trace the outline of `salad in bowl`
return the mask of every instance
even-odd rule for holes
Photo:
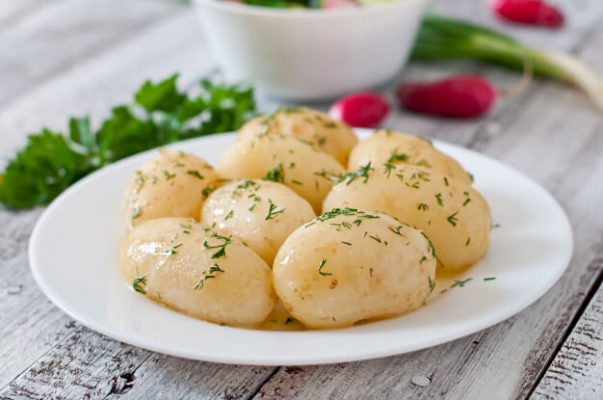
[[[297,101],[331,99],[353,91],[366,89],[384,84],[394,78],[404,65],[407,59],[428,0],[370,1],[335,0],[318,1],[314,0],[246,0],[236,1],[194,0],[195,8],[214,56],[224,72],[227,79],[251,82],[262,92],[276,98]]]

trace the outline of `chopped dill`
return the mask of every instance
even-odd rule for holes
[[[279,163],[276,167],[268,171],[263,179],[269,181],[283,183],[285,179],[284,169],[281,163]]]
[[[228,214],[224,217],[224,221],[225,221],[232,218],[234,214],[234,211],[232,210],[230,210]]]
[[[142,294],[146,294],[146,279],[145,275],[137,278],[136,277],[133,281],[132,286],[135,291],[140,293]]]
[[[215,238],[222,241],[222,243],[215,245],[211,245],[206,241],[203,242],[203,247],[207,249],[218,249],[210,258],[215,259],[226,256],[226,248],[232,241],[232,236],[223,236],[218,234],[214,232],[209,237]]]
[[[430,291],[430,294],[434,290],[436,285],[434,279],[433,281],[429,275],[428,278],[428,283]]]
[[[456,216],[459,213],[457,212],[454,213],[447,217],[447,221],[454,227],[456,227],[458,220]]]
[[[453,284],[449,287],[451,288],[458,287],[463,287],[469,282],[473,280],[474,279],[470,277],[463,280],[455,280]]]
[[[214,263],[209,269],[208,271],[204,271],[203,275],[198,282],[194,287],[193,290],[198,290],[202,289],[207,281],[211,279],[215,279],[216,275],[215,274],[219,272],[221,273],[225,273],[226,272],[222,269],[221,269],[219,265]]]
[[[348,186],[354,181],[359,178],[363,178],[363,183],[367,183],[369,178],[369,172],[374,170],[370,161],[369,163],[361,167],[357,170],[346,174],[341,177],[338,183],[345,182]]]
[[[169,171],[165,170],[163,170],[164,178],[165,176],[166,181],[168,181],[176,177],[176,174],[174,173],[170,173]]]
[[[325,258],[323,258],[320,263],[318,270],[319,274],[323,276],[329,276],[334,274],[328,272],[324,272],[323,269],[327,261]]]
[[[439,206],[443,206],[444,205],[442,197],[442,194],[441,193],[437,193],[435,196],[436,199]]]
[[[277,205],[275,205],[269,198],[269,208],[267,216],[266,215],[265,220],[270,220],[275,218],[280,214],[285,213],[283,212],[287,209],[283,208],[277,211]]]
[[[188,170],[186,173],[201,180],[205,178],[204,177],[203,175],[198,172],[200,171],[192,170]]]

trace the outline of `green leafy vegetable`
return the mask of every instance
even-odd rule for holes
[[[136,92],[134,104],[120,105],[113,108],[109,116],[95,132],[88,117],[69,119],[69,130],[67,135],[44,128],[38,133],[29,135],[27,144],[8,164],[0,176],[0,202],[17,209],[33,207],[48,204],[68,187],[83,177],[107,164],[139,152],[180,140],[216,133],[236,130],[255,113],[255,102],[252,88],[235,85],[217,85],[207,81],[200,82],[200,94],[192,97],[178,90],[177,84],[178,74],[156,83],[148,81]]]

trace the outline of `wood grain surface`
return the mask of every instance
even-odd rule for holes
[[[603,398],[602,303],[600,284],[603,267],[603,164],[603,119],[578,92],[557,83],[536,80],[525,92],[510,98],[503,97],[491,114],[478,121],[452,121],[421,117],[396,110],[386,123],[390,128],[427,135],[476,149],[519,169],[552,192],[569,215],[575,237],[575,253],[569,269],[551,291],[527,310],[485,331],[431,349],[385,359],[327,366],[278,368],[234,366],[190,361],[157,354],[120,343],[81,327],[52,305],[36,287],[27,263],[27,243],[32,227],[43,210],[16,212],[0,208],[0,380],[0,399],[160,399],[192,398],[199,399],[326,399],[430,399]],[[0,134],[0,164],[25,142],[25,134],[46,126],[63,129],[69,115],[90,114],[96,121],[108,112],[110,105],[130,100],[133,90],[146,78],[159,78],[179,70],[186,85],[217,70],[193,13],[186,4],[152,0],[51,0],[4,0],[0,10]],[[577,0],[561,2],[569,14],[568,27],[560,32],[511,27],[492,19],[481,1],[438,1],[432,7],[438,11],[492,25],[535,45],[576,52],[603,75],[603,3],[599,0]],[[456,71],[480,71],[505,90],[517,84],[518,74],[464,62],[410,65],[397,81],[436,77]],[[261,108],[268,111],[278,104],[262,99]],[[396,82],[381,89],[389,97]]]
[[[599,286],[598,290],[559,351],[535,390],[533,398],[550,400],[561,398],[586,400],[591,399],[601,399],[603,384],[603,286]],[[599,265],[603,267],[603,259],[599,259]]]

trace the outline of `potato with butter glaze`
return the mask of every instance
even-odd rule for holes
[[[184,152],[167,149],[161,149],[155,158],[140,168],[130,180],[125,193],[124,218],[128,227],[134,226],[140,223],[151,219],[169,217],[184,217],[197,218],[204,201],[203,191],[212,185],[219,177],[210,165],[200,158]]]
[[[424,303],[434,288],[436,261],[430,244],[420,231],[409,227],[384,214],[363,212],[355,209],[346,208],[331,210],[305,225],[298,228],[285,242],[277,254],[273,268],[275,290],[290,314],[307,326],[313,328],[330,328],[350,326],[359,321],[391,317],[416,309]]]
[[[471,177],[456,160],[435,148],[430,141],[418,136],[387,130],[377,130],[370,137],[359,142],[351,152],[348,165],[348,169],[353,171],[370,162],[374,165],[381,165],[386,163],[415,165],[433,169],[460,181],[471,184]]]
[[[273,291],[270,268],[262,258],[235,238],[218,234],[210,228],[187,218],[163,218],[148,221],[138,225],[129,233],[122,245],[119,256],[120,265],[128,283],[138,292],[153,300],[194,317],[212,322],[234,326],[255,326],[261,323],[273,309],[277,299]]]
[[[352,129],[344,123],[333,119],[328,115],[319,111],[301,107],[291,107],[287,108],[281,108],[271,114],[257,117],[246,123],[239,131],[239,137],[244,138],[273,133],[290,135],[309,143],[319,150],[327,153],[337,160],[341,165],[346,166],[350,151],[358,141]]]
[[[489,206],[481,194],[470,185],[453,179],[434,170],[416,166],[386,164],[374,167],[369,164],[356,171],[347,174],[333,189],[324,202],[324,209],[330,209],[336,207],[351,207],[385,213],[396,218],[401,222],[422,230],[432,242],[442,267],[447,273],[461,270],[472,265],[482,258],[488,247],[491,223]]]
[[[218,189],[211,194],[203,206],[201,219],[205,224],[214,226],[216,230],[224,234],[233,235],[239,238],[271,265],[275,255],[281,245],[290,234],[299,226],[311,220],[316,216],[311,205],[307,201],[283,184],[262,180],[241,180],[231,182]]]
[[[343,168],[335,159],[292,136],[276,134],[270,134],[238,140],[223,153],[220,159],[218,171],[221,176],[231,179],[258,178],[266,178],[286,185],[310,203],[316,212],[320,212],[322,201],[333,186],[335,180],[345,172]]]

